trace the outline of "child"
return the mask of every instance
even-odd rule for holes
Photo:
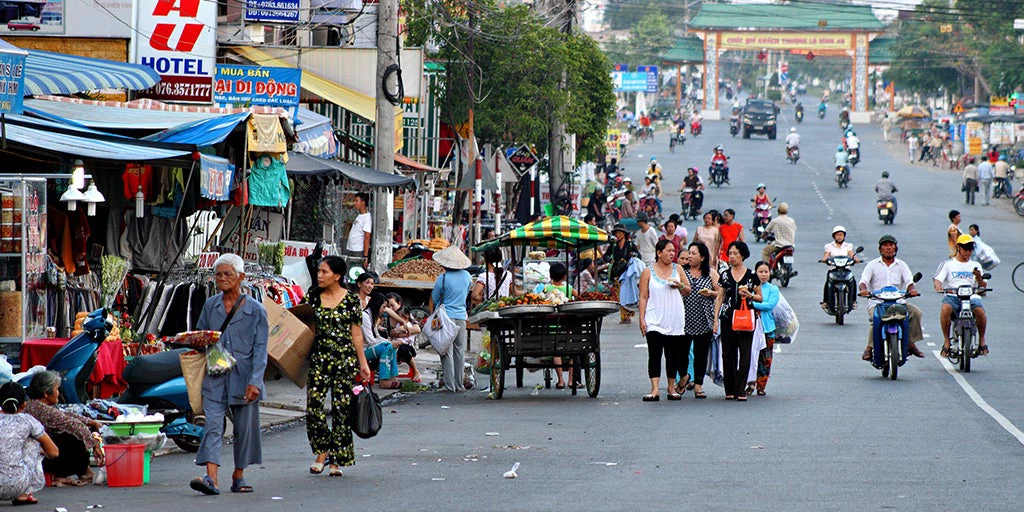
[[[58,449],[39,422],[33,417],[23,413],[27,399],[24,388],[16,382],[6,382],[0,389],[0,443],[0,500],[12,500],[13,506],[37,504],[38,500],[31,494],[45,487],[45,481],[41,463],[40,447],[47,458],[54,459],[59,455]]]
[[[422,379],[415,362],[416,351],[414,344],[416,335],[421,332],[420,326],[412,320],[408,310],[403,305],[401,297],[395,293],[386,294],[388,305],[385,310],[391,328],[389,334],[391,338],[403,342],[397,349],[397,362],[407,364],[413,375],[411,380],[416,383],[421,383]]]

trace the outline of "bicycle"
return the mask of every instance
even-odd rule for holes
[[[1024,293],[1024,262],[1021,262],[1016,266],[1012,272],[1012,281],[1014,286],[1019,292]]]

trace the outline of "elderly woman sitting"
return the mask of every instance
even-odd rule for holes
[[[96,457],[98,463],[102,464],[103,453],[97,432],[101,426],[99,422],[76,414],[59,410],[55,406],[59,401],[60,374],[53,371],[46,371],[35,374],[27,391],[29,399],[24,411],[40,422],[59,450],[59,456],[53,459],[43,460],[43,470],[54,477],[53,482],[57,487],[85,485],[92,482],[94,475],[90,467],[90,452]]]

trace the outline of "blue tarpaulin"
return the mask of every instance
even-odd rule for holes
[[[216,144],[225,140],[239,123],[246,121],[251,114],[249,111],[235,114],[230,114],[215,118],[190,122],[143,138],[147,141],[192,144],[202,147]]]
[[[7,115],[5,124],[6,138],[8,142],[39,150],[45,153],[74,155],[86,158],[119,161],[145,161],[189,157],[194,149],[187,145],[162,143],[135,139],[20,115]]]

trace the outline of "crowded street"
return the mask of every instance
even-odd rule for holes
[[[488,400],[487,375],[477,375],[477,388],[458,395],[444,392],[398,393],[385,401],[382,431],[373,439],[355,441],[355,463],[341,479],[309,474],[310,453],[302,420],[273,428],[263,433],[263,463],[246,472],[256,495],[204,496],[190,492],[186,483],[198,473],[191,454],[171,453],[155,460],[152,484],[132,489],[83,488],[46,490],[47,506],[78,510],[98,503],[111,510],[177,511],[184,507],[259,510],[307,509],[352,510],[413,507],[449,510],[595,510],[712,508],[718,510],[1016,510],[1020,499],[1015,468],[1024,452],[1024,398],[1013,391],[1024,354],[1014,325],[1022,295],[1011,284],[1010,273],[1020,260],[1024,226],[1007,199],[964,206],[959,171],[908,162],[905,144],[884,142],[877,123],[853,126],[861,140],[862,162],[853,169],[849,188],[837,188],[831,158],[841,140],[834,103],[825,119],[810,115],[796,125],[791,104],[781,106],[777,138],[728,136],[728,105],[723,110],[724,121],[705,121],[703,133],[669,153],[667,128],[658,126],[653,142],[631,144],[621,166],[634,182],[641,181],[651,156],[663,166],[664,216],[679,211],[678,190],[687,167],[697,166],[707,187],[711,149],[721,143],[730,159],[730,185],[705,189],[704,210],[734,208],[755,262],[764,244],[754,243],[748,229],[755,186],[763,182],[774,204],[787,203],[797,226],[794,266],[798,273],[782,291],[800,319],[799,335],[792,344],[775,344],[773,370],[764,396],[751,396],[747,403],[724,400],[721,386],[706,383],[706,401],[687,391],[680,401],[641,402],[648,390],[647,347],[636,323],[620,325],[617,314],[603,320],[600,396],[543,388],[541,373],[527,373],[522,389],[507,381],[503,400]],[[917,284],[922,296],[910,300],[923,310],[924,341],[917,343],[925,358],[910,357],[893,382],[860,358],[869,328],[865,298],[840,326],[819,307],[827,267],[818,261],[835,225],[845,226],[849,243],[864,247],[864,261],[878,257],[878,238],[887,233],[898,239],[899,258],[925,277]],[[971,373],[962,373],[940,357],[939,296],[930,280],[947,254],[946,231],[950,209],[962,212],[962,231],[977,223],[983,238],[1003,259],[991,273],[991,292],[984,297],[991,354],[976,358]],[[874,185],[886,170],[897,187],[899,211],[892,226],[883,225],[876,215]],[[793,126],[801,136],[801,159],[794,165],[785,159],[783,138]],[[701,220],[683,222],[691,237]],[[471,350],[479,349],[479,334],[473,334]],[[502,477],[516,465],[515,478]],[[857,279],[865,265],[853,267]]]

